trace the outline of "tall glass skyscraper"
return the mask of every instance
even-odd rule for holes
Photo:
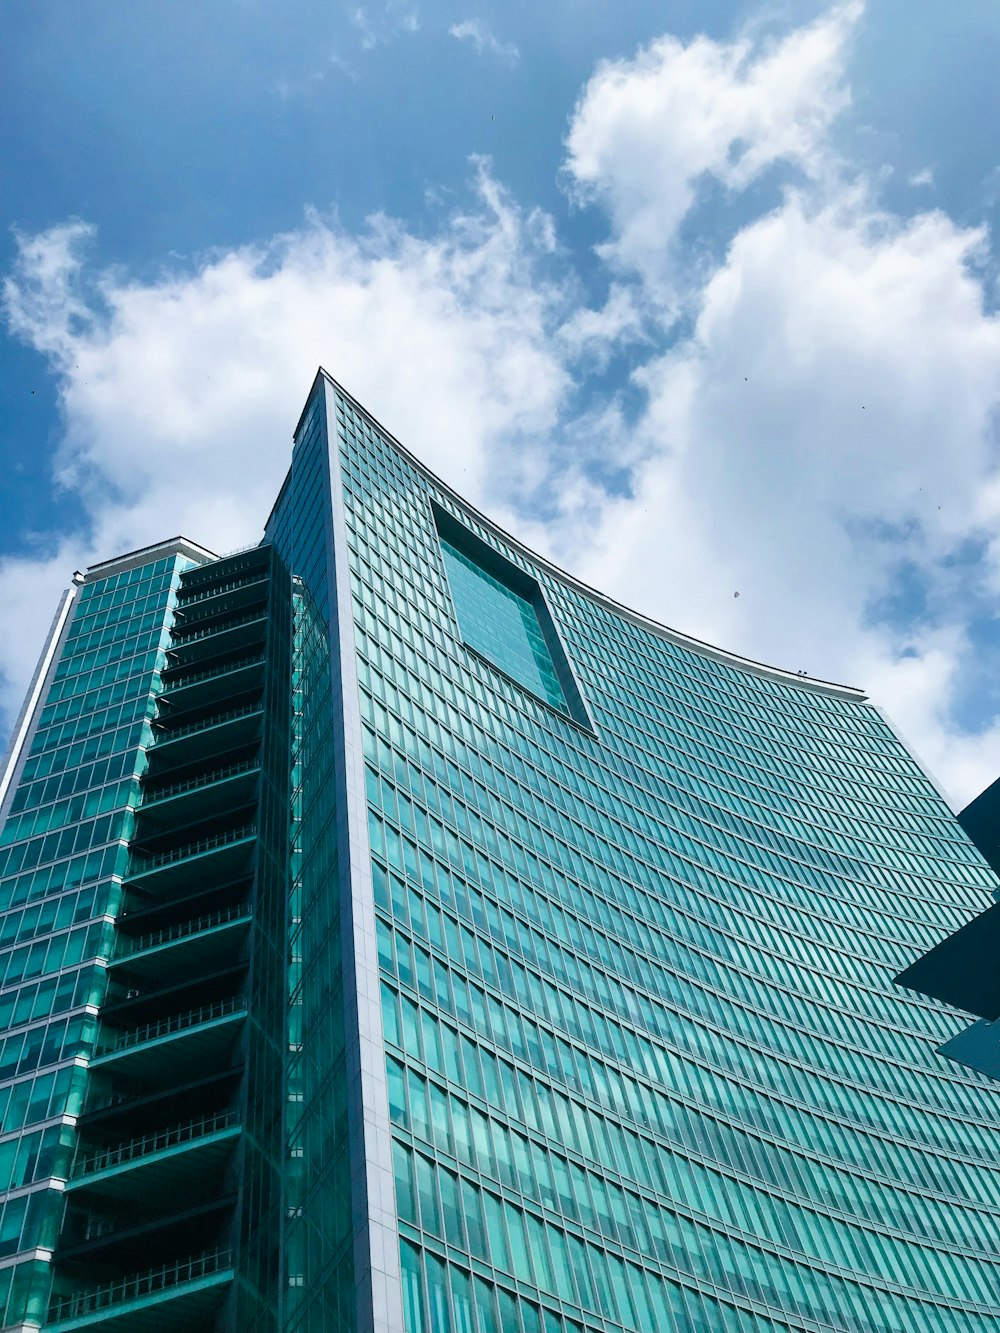
[[[962,1065],[1000,1080],[1000,901],[996,901],[956,931],[939,940],[930,950],[912,962],[896,980],[899,985],[937,999],[962,1011],[979,1016],[976,1022],[949,1037],[939,1049],[942,1054]],[[994,870],[1000,873],[1000,778],[959,813],[958,820]]]
[[[861,692],[751,663],[647,621],[534,556],[433,477],[328,376],[319,373],[296,432],[291,468],[258,547],[221,559],[179,538],[78,574],[58,613],[3,774],[0,886],[2,989],[0,1299],[3,1328],[186,1333],[974,1333],[1000,1329],[1000,1172],[996,1083],[938,1057],[942,1005],[893,988],[895,973],[990,899],[997,878],[879,711]]]

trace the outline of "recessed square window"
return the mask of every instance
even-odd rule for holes
[[[445,511],[433,505],[447,577],[464,644],[534,695],[589,729],[590,722],[539,585],[536,580],[488,546]]]

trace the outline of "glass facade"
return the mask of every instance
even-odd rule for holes
[[[3,1109],[0,1178],[4,1201],[0,1224],[0,1303],[4,1327],[44,1318],[49,1294],[49,1263],[38,1252],[53,1249],[59,1233],[64,1199],[62,1185],[69,1172],[76,1138],[72,1127],[83,1106],[87,1061],[97,1046],[97,1007],[104,998],[114,919],[120,908],[144,747],[150,743],[159,668],[164,664],[167,620],[187,558],[171,554],[103,575],[100,569],[82,586],[22,762],[0,835],[0,1021],[3,1031],[0,1061],[0,1105]]]
[[[355,405],[342,397],[335,404],[358,655],[406,1331],[675,1329],[679,1332],[755,1329],[966,1330],[1000,1327],[995,1109],[992,1091],[934,1058],[934,1009],[893,994],[890,977],[909,949],[986,897],[995,882],[932,786],[874,708],[858,695],[738,668],[641,624],[532,560],[412,465]],[[584,735],[468,651],[461,592],[453,605],[429,499],[538,581],[585,691],[596,735]]]
[[[535,610],[530,601],[492,575],[475,560],[441,537],[441,551],[461,631],[466,642],[519,683],[557,708],[566,711],[566,702]]]
[[[936,944],[928,952],[917,958],[896,978],[896,984],[942,1001],[955,1008],[979,1016],[978,1021],[949,1037],[939,1049],[941,1054],[964,1066],[1000,1080],[1000,947],[1000,902],[996,902]],[[992,868],[1000,874],[1000,780],[995,781],[958,815],[958,820]],[[941,1033],[947,1030],[942,1022]]]
[[[859,692],[750,664],[642,620],[533,556],[425,471],[341,388],[321,373],[299,424],[290,473],[265,529],[271,567],[266,773],[255,793],[255,858],[253,938],[233,958],[250,969],[237,994],[267,997],[258,1009],[257,1074],[240,1073],[231,1258],[221,1281],[255,1285],[251,1305],[203,1298],[194,1275],[173,1284],[179,1327],[228,1333],[252,1326],[312,1333],[971,1333],[1000,1328],[1000,1171],[994,1083],[937,1055],[942,1005],[892,986],[902,966],[988,903],[997,878],[876,708]],[[116,860],[98,868],[131,890],[149,786],[136,746],[166,712],[177,645],[200,630],[165,630],[170,599],[191,600],[176,556],[136,698],[129,766],[99,781],[127,786],[74,821],[109,819]],[[54,1152],[72,1153],[89,1049],[108,1019],[102,988],[130,929],[112,892],[86,917],[92,976],[59,1104]],[[13,848],[43,770],[30,768],[44,729],[78,715],[74,705],[35,733],[3,835]],[[23,1256],[25,1244],[53,1245],[60,1274],[59,1208],[51,1206],[48,1242],[16,1235],[4,1261],[42,1292],[48,1257]],[[145,1327],[110,1299],[84,1326]],[[209,716],[249,706],[235,685],[219,685]],[[28,1023],[77,1022],[50,993]],[[236,644],[246,625],[238,587],[222,623]],[[43,801],[84,796],[73,778]],[[5,885],[8,916],[28,903]],[[282,1233],[275,1254],[252,1237]]]
[[[9,995],[6,1083],[11,1151],[2,1272],[6,1328],[153,1328],[168,1333],[224,1328],[259,1333],[279,1328],[285,1222],[291,777],[292,584],[270,546],[222,561],[180,539],[87,571],[47,670],[42,699],[13,764],[3,831],[2,931],[12,947],[3,995]]]

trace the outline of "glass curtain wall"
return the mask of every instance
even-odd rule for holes
[[[176,554],[101,577],[93,574],[79,590],[69,627],[0,838],[0,1192],[0,1321],[4,1326],[46,1316],[51,1266],[33,1256],[37,1248],[54,1248],[64,1207],[61,1183],[69,1173],[74,1140],[72,1123],[82,1106],[87,1064],[96,1036],[96,1007],[102,1000],[113,934],[111,919],[118,911],[138,786],[167,639],[166,626],[181,572],[193,562]]]
[[[294,623],[291,776],[293,831],[288,929],[288,1044],[286,1128],[287,1215],[284,1327],[291,1333],[352,1333],[360,1327],[354,1265],[355,1230],[348,1108],[342,894],[345,870],[338,814],[337,750],[343,743],[342,720],[334,699],[335,662],[331,659],[331,505],[323,397],[306,413],[297,436],[292,468],[267,525],[267,537],[296,574],[293,596]]]
[[[994,1090],[933,1055],[939,1020],[934,1004],[900,998],[890,979],[913,950],[988,901],[994,878],[912,758],[863,694],[740,666],[642,623],[530,558],[411,462],[347,395],[337,395],[330,433],[349,549],[406,1333],[574,1333],[656,1329],[687,1333],[777,1333],[832,1329],[868,1333],[977,1333],[1000,1326],[1000,1168]],[[442,546],[431,501],[537,585],[581,685],[592,727],[567,716],[534,654],[489,642],[477,612],[495,592],[488,571]]]

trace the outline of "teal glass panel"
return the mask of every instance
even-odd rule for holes
[[[357,1301],[352,1230],[357,1223],[353,1210],[348,1109],[349,1071],[347,1067],[340,884],[342,852],[338,827],[336,756],[343,739],[340,712],[334,700],[331,660],[330,489],[323,399],[314,401],[299,425],[289,478],[268,521],[267,536],[293,575],[294,616],[291,751],[293,854],[288,909],[289,978],[285,1187],[286,1192],[284,1333],[347,1333],[357,1327]],[[415,1201],[403,1193],[414,1168],[409,1163],[400,1179],[400,1206],[415,1212]],[[407,1288],[414,1312],[421,1309],[421,1299]],[[405,1098],[404,1084],[393,1082],[393,1091]]]
[[[93,1053],[97,1027],[93,1009],[102,1002],[113,934],[109,921],[119,910],[123,869],[155,703],[179,574],[192,562],[173,554],[90,579],[79,589],[0,834],[0,1258],[11,1263],[0,1283],[0,1325],[45,1321],[53,1266],[35,1259],[35,1248],[56,1246],[65,1200],[61,1182],[69,1175],[75,1141],[73,1125],[83,1106],[87,1075],[83,1062]]]
[[[566,700],[534,606],[525,598],[481,567],[470,557],[442,537],[441,546],[450,586],[463,636],[467,643],[497,665],[515,680],[561,710],[566,711]]]

